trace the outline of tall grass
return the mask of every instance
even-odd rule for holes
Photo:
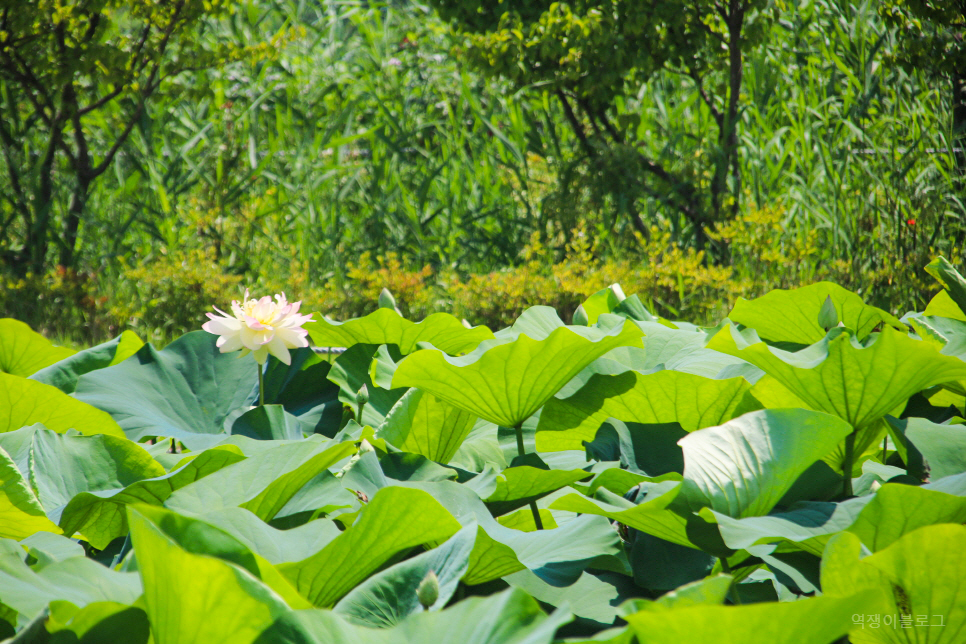
[[[596,257],[648,262],[631,229],[612,216],[614,190],[595,192],[593,169],[575,162],[579,147],[556,104],[540,86],[512,92],[498,80],[483,77],[460,61],[446,27],[421,2],[348,0],[248,0],[229,21],[210,24],[204,37],[243,44],[264,43],[267,56],[184,77],[166,87],[89,201],[90,218],[81,229],[81,247],[92,290],[119,298],[137,298],[140,270],[183,262],[185,274],[217,273],[221,284],[252,283],[352,287],[347,267],[398,256],[406,267],[462,276],[526,262],[521,252],[535,233],[559,260],[575,227],[594,235]],[[886,307],[901,308],[920,304],[925,295],[921,281],[902,278],[905,291],[894,293],[893,281],[937,252],[952,254],[963,243],[966,226],[949,123],[949,92],[925,71],[910,74],[885,63],[893,42],[872,1],[810,0],[786,4],[764,44],[746,53],[741,118],[742,215],[779,211],[773,246],[802,259],[792,272],[785,262],[762,263],[735,254],[734,276],[756,283],[782,284],[834,275]],[[667,70],[618,101],[611,118],[623,128],[634,128],[648,154],[705,189],[710,183],[716,129],[690,78]],[[690,244],[689,223],[657,198],[629,193],[647,223],[669,233],[672,244]],[[764,264],[783,275],[759,275]],[[0,306],[11,312],[10,298]]]

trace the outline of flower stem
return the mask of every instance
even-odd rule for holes
[[[264,384],[263,369],[263,365],[256,363],[258,376],[259,398],[259,407],[264,406]]]
[[[883,447],[882,464],[886,464],[887,455],[888,437],[887,435],[883,440]]]
[[[845,456],[843,464],[843,473],[844,477],[843,484],[843,491],[845,498],[853,497],[852,478],[852,472],[854,457],[854,451],[856,436],[854,429],[845,440]]]
[[[729,596],[733,603],[733,604],[738,605],[742,604],[742,603],[738,594],[734,580],[732,580],[729,590]],[[732,570],[725,557],[721,557],[719,560],[722,567],[722,571],[732,576]]]
[[[519,456],[524,456],[526,452],[525,451],[522,429],[522,421],[514,426]],[[542,530],[544,529],[537,506],[535,501],[530,501],[529,503],[537,530]]]

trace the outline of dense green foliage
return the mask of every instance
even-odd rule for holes
[[[497,13],[469,16],[466,3],[393,3],[257,0],[223,6],[194,2],[10,2],[2,5],[4,60],[0,61],[0,108],[8,135],[0,162],[0,311],[55,336],[97,343],[128,327],[162,342],[184,333],[210,301],[236,296],[241,284],[288,291],[321,309],[361,315],[386,285],[415,316],[445,308],[476,323],[508,324],[528,305],[559,299],[565,308],[632,271],[660,314],[710,322],[739,297],[818,279],[834,279],[891,312],[921,309],[926,301],[920,267],[936,251],[957,262],[964,235],[951,67],[956,17],[923,2],[728,2],[721,13],[710,3],[661,2],[645,13],[624,2],[504,2]],[[947,44],[917,53],[909,24]],[[139,24],[151,19],[150,55],[137,49]],[[516,287],[535,272],[546,284],[570,284],[562,297],[550,286]],[[156,35],[178,6],[176,28],[164,48]],[[616,275],[604,283],[570,278],[579,273]]]
[[[568,326],[551,307],[530,307],[508,328],[468,327],[444,312],[415,323],[402,317],[385,294],[376,313],[339,322],[323,316],[305,324],[315,345],[347,347],[331,362],[309,348],[291,349],[289,366],[270,356],[266,365],[217,350],[214,335],[194,330],[160,350],[130,334],[77,353],[53,345],[18,320],[0,320],[0,609],[0,631],[13,644],[57,642],[260,642],[699,643],[956,642],[966,623],[966,342],[966,280],[941,256],[925,268],[943,287],[923,312],[897,318],[830,282],[739,301],[723,324],[705,328],[653,316],[639,299],[611,286],[585,300]]]

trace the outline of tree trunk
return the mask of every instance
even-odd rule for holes
[[[81,179],[73,191],[65,223],[63,245],[61,249],[59,264],[66,268],[74,268],[76,246],[81,218],[85,209],[90,185],[88,181]]]

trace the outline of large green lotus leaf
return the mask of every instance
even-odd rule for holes
[[[51,602],[57,600],[67,600],[79,608],[94,602],[111,601],[129,605],[135,602],[143,592],[137,573],[115,571],[89,558],[78,556],[51,563],[38,569],[31,569],[24,560],[26,553],[19,543],[3,539],[0,543],[0,604],[7,606],[29,620],[36,616]]]
[[[407,320],[391,309],[382,308],[364,317],[338,322],[325,318],[304,324],[316,347],[351,347],[356,344],[396,344],[403,354],[411,353],[419,342],[427,342],[452,355],[473,351],[481,341],[494,338],[492,332],[484,326],[466,328],[458,318],[446,313],[435,313],[418,323]]]
[[[235,353],[222,354],[216,346],[217,337],[202,330],[185,334],[160,351],[149,344],[120,364],[85,374],[77,381],[74,397],[109,413],[120,425],[131,440],[152,436],[176,438],[190,448],[194,445],[208,446],[205,442],[193,444],[192,439],[201,434],[221,434],[225,432],[225,420],[230,413],[250,403],[257,384],[256,363],[249,357],[241,358]]]
[[[739,298],[728,318],[735,323],[755,329],[760,337],[775,342],[787,342],[810,345],[825,337],[827,331],[818,324],[819,314],[827,298],[831,298],[839,321],[846,327],[853,330],[860,339],[865,338],[878,326],[887,324],[903,331],[903,326],[899,320],[884,310],[865,304],[859,296],[831,282],[821,282],[791,290],[776,289],[754,300]]]
[[[78,494],[95,491],[117,490],[142,480],[166,475],[165,469],[140,446],[125,439],[106,435],[84,436],[59,434],[46,429],[38,429],[33,433],[29,456],[29,468],[32,474],[31,481],[37,492],[38,498],[52,520],[59,521],[64,507]]]
[[[962,583],[966,576],[966,526],[944,524],[920,528],[903,536],[889,547],[864,559],[859,559],[861,545],[855,536],[848,534],[840,535],[830,542],[822,562],[821,582],[824,594],[831,597],[841,597],[867,589],[879,591],[879,601],[858,613],[894,615],[892,624],[881,623],[879,629],[855,626],[848,635],[855,644],[889,643],[930,644],[955,644],[962,641],[962,635],[966,630],[966,588]],[[912,628],[904,628],[896,622],[901,615],[912,619]],[[929,626],[918,626],[915,620],[920,616],[927,616]]]
[[[505,469],[496,477],[496,489],[484,500],[494,516],[500,516],[578,481],[590,477],[590,473],[583,470],[544,469],[524,465]]]
[[[144,598],[154,640],[157,644],[222,643],[251,642],[277,619],[291,610],[282,597],[245,568],[222,558],[189,552],[151,520],[131,506],[128,510],[128,519],[139,572],[144,584]],[[199,535],[199,541],[211,536]]]
[[[334,608],[334,612],[344,615],[355,623],[380,628],[392,627],[410,615],[424,610],[417,596],[417,590],[421,582],[432,572],[438,579],[439,592],[436,600],[427,610],[441,610],[457,590],[460,579],[467,571],[470,555],[476,539],[477,529],[475,525],[467,525],[438,547],[395,565],[371,577],[348,593]]]
[[[472,414],[448,403],[420,389],[411,389],[393,406],[375,437],[384,439],[401,450],[422,455],[431,460],[448,464],[475,425],[476,419]]]
[[[966,425],[956,424],[937,424],[923,418],[907,418],[899,420],[889,416],[888,421],[893,429],[912,445],[899,444],[901,455],[902,448],[911,449],[920,455],[931,479],[935,480],[966,472]]]
[[[460,523],[429,494],[420,490],[395,487],[381,489],[364,509],[359,520],[315,555],[304,560],[280,565],[279,570],[300,592],[317,606],[326,607],[332,606],[351,589],[395,555],[419,545],[444,541],[460,529]]]
[[[74,351],[68,348],[55,346],[40,334],[33,331],[26,323],[10,318],[2,318],[0,322],[0,372],[23,377],[30,376],[41,369],[73,355]]]
[[[121,335],[109,341],[73,354],[30,375],[30,379],[56,387],[65,393],[72,393],[80,376],[86,373],[118,364],[137,352],[144,344],[133,331],[124,331]]]
[[[470,354],[455,358],[434,350],[419,351],[409,356],[399,364],[392,381],[394,387],[417,387],[491,422],[511,428],[530,417],[582,369],[614,347],[637,344],[642,334],[636,325],[616,316],[603,316],[598,327],[558,327],[538,341],[522,333],[513,340],[506,339],[486,341]]]
[[[681,372],[662,371],[646,374],[629,371],[618,375],[594,375],[577,393],[566,399],[552,398],[541,412],[536,435],[536,447],[538,451],[578,450],[583,448],[583,443],[593,441],[601,424],[611,417],[623,421],[650,425],[654,424],[677,423],[686,431],[717,425],[732,418],[735,410],[750,386],[743,378],[716,380]]]
[[[60,528],[48,518],[34,492],[8,454],[0,446],[0,537],[19,540],[41,531],[60,533]]]
[[[266,521],[271,520],[302,487],[331,466],[354,452],[355,448],[352,442],[336,443],[317,435],[308,439],[280,445],[228,466],[174,492],[165,502],[166,507],[189,514],[197,515],[227,507],[244,507]]]
[[[850,331],[840,328],[834,329],[822,340],[799,352],[789,352],[769,347],[758,339],[754,332],[739,332],[733,326],[723,330],[710,341],[709,348],[738,356],[760,367],[814,409],[839,416],[859,430],[880,419],[914,394],[930,386],[966,377],[966,363],[958,359],[942,355],[934,346],[888,327],[865,343],[859,343]]]
[[[924,269],[937,280],[943,287],[951,300],[957,305],[960,315],[966,311],[966,281],[950,262],[943,257],[939,256],[932,260]]]
[[[966,378],[966,363],[956,358],[942,355],[933,344],[914,339],[889,327],[860,344],[851,331],[840,327],[833,329],[823,340],[797,352],[789,352],[770,347],[760,341],[752,329],[742,332],[730,326],[717,334],[707,346],[723,352],[738,356],[759,367],[813,409],[836,415],[850,423],[858,432],[855,443],[855,454],[861,455],[879,439],[885,428],[878,422],[887,414],[893,412],[914,394],[930,386]],[[840,448],[834,455],[834,465],[841,467]]]
[[[461,644],[551,644],[559,627],[571,620],[569,612],[559,610],[547,617],[536,601],[520,589],[509,589],[487,597],[469,597],[442,611],[430,611],[414,614],[392,628],[379,629],[353,624],[337,612],[325,610],[292,611],[284,616],[256,640],[255,644],[313,644],[322,642],[372,644],[440,644],[454,642]]]
[[[943,317],[960,321],[966,322],[966,315],[951,297],[948,291],[942,290],[935,296],[930,301],[923,312],[924,316],[932,316]]]
[[[752,412],[719,426],[695,431],[679,441],[684,454],[684,493],[693,510],[706,507],[735,518],[765,515],[772,509],[806,469],[836,446],[852,429],[848,423],[832,415],[801,409],[782,409]]]
[[[106,434],[123,438],[124,433],[115,421],[105,412],[73,398],[54,387],[22,377],[0,373],[0,433],[8,432],[39,423],[54,431],[64,432],[72,428],[84,434]]]
[[[619,497],[609,499],[611,502],[592,499],[580,494],[572,493],[555,500],[550,506],[550,510],[562,510],[579,513],[603,516],[627,526],[673,543],[694,548],[686,532],[686,519],[669,509],[683,488],[679,481],[665,481],[651,489],[644,502],[636,505]]]
[[[126,535],[128,530],[125,506],[133,503],[160,505],[175,491],[245,458],[235,445],[223,445],[199,453],[172,472],[138,481],[121,488],[98,488],[80,492],[71,497],[60,515],[59,523],[66,533],[72,535],[79,532],[94,548],[103,549],[114,539]]]
[[[777,603],[769,602],[735,606],[700,605],[661,611],[645,610],[624,617],[641,642],[649,644],[680,644],[684,642],[713,642],[720,644],[829,644],[848,632],[852,624],[852,616],[865,605],[862,597],[837,598],[819,597],[792,602]]]

